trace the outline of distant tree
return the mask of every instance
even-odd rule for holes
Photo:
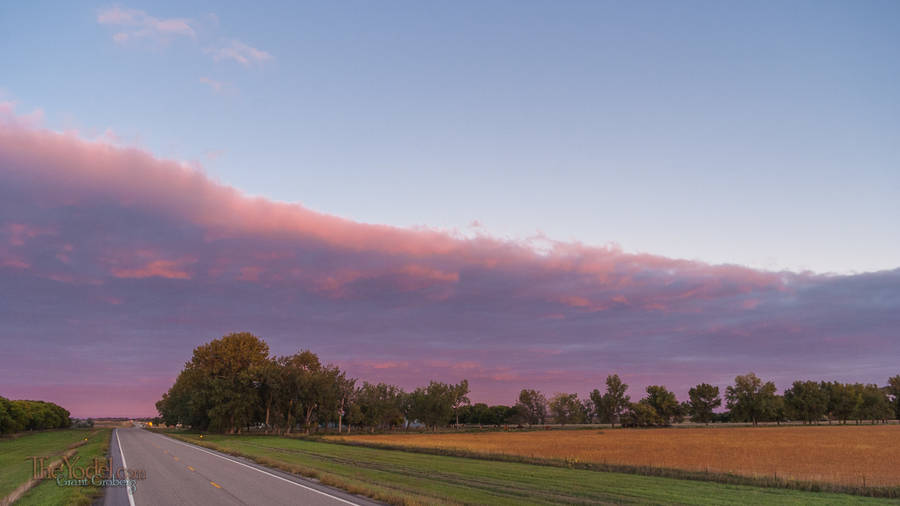
[[[390,428],[402,424],[404,419],[404,407],[408,398],[399,387],[384,383],[372,384],[366,382],[354,393],[353,404],[348,412],[348,422],[362,427],[367,427],[372,430],[376,428]]]
[[[888,392],[893,410],[893,417],[900,420],[900,375],[892,377],[888,379]]]
[[[456,399],[456,386],[438,382],[431,381],[427,387],[416,389],[412,394],[412,417],[435,430],[439,426],[447,425],[453,416],[453,406]]]
[[[480,425],[490,424],[488,419],[489,415],[489,406],[484,403],[478,403],[463,407],[461,419],[463,424],[475,424]]]
[[[498,427],[506,423],[512,423],[509,419],[511,415],[515,416],[515,409],[509,406],[501,405],[490,406],[489,410],[488,419],[490,424]]]
[[[522,389],[519,395],[518,403],[524,407],[528,414],[527,417],[529,424],[541,424],[545,423],[547,411],[547,400],[541,392],[531,389]]]
[[[602,396],[600,404],[603,410],[603,415],[600,419],[607,420],[614,426],[619,419],[624,409],[630,405],[630,398],[626,393],[628,385],[623,383],[617,374],[612,374],[607,377],[606,382],[606,393]]]
[[[7,434],[15,432],[14,420],[10,411],[12,405],[10,401],[0,395],[0,435]]]
[[[852,418],[857,406],[861,401],[855,388],[851,385],[836,382],[820,382],[820,388],[828,395],[828,406],[826,410],[828,414],[830,423],[832,419],[839,420],[842,424],[846,424],[847,420]]]
[[[451,386],[452,404],[452,408],[456,417],[456,426],[459,427],[459,409],[464,406],[469,405],[471,401],[468,397],[469,389],[468,381],[464,379],[458,384]]]
[[[518,404],[507,408],[504,415],[503,422],[508,424],[521,425],[529,423],[530,417],[529,411],[522,404]]]
[[[662,418],[658,414],[654,408],[644,398],[640,402],[634,403],[630,403],[627,409],[623,412],[622,419],[623,426],[630,427],[648,427],[660,425],[664,423]]]
[[[347,377],[345,373],[335,366],[326,366],[321,369],[315,377],[316,385],[318,389],[318,396],[315,409],[316,419],[319,424],[325,426],[336,424],[340,433],[343,425],[343,419],[347,412],[352,396],[355,385],[355,380]]]
[[[789,416],[793,419],[803,420],[807,424],[820,421],[827,411],[829,404],[829,392],[823,388],[820,384],[814,381],[795,381],[784,393],[784,402]]]
[[[598,421],[601,423],[610,423],[609,417],[606,411],[602,392],[598,389],[595,389],[589,393],[589,399],[592,405],[593,411],[592,415],[597,417]]]
[[[594,416],[596,409],[593,402],[591,398],[586,398],[581,401],[581,413],[582,421],[578,423],[594,423]]]
[[[646,388],[647,396],[644,401],[653,408],[663,425],[669,425],[674,422],[677,422],[681,415],[680,405],[673,393],[667,390],[664,386],[656,385],[651,385]]]
[[[718,387],[706,383],[702,383],[689,390],[689,400],[686,407],[693,422],[709,424],[713,420],[714,410],[721,406],[722,402]]]
[[[70,427],[72,423],[69,412],[60,406],[50,402],[29,400],[9,400],[0,396],[0,434],[9,434],[29,430],[40,430],[66,428]]]
[[[549,404],[550,410],[556,422],[563,425],[567,424],[580,423],[584,420],[583,406],[575,393],[570,394],[562,393],[558,393],[551,399]]]
[[[856,421],[865,420],[871,420],[873,425],[877,421],[884,421],[894,414],[888,398],[886,391],[873,384],[868,384],[858,388],[860,401],[857,406]]]
[[[759,421],[768,419],[772,414],[776,388],[772,381],[764,383],[752,372],[735,378],[735,384],[726,388],[726,403],[733,421],[751,421],[755,427]]]
[[[772,400],[770,413],[768,419],[776,422],[779,426],[780,423],[788,421],[790,419],[789,412],[784,396],[776,394]]]

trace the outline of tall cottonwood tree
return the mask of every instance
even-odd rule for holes
[[[527,414],[527,422],[532,425],[545,423],[547,412],[547,400],[541,392],[533,389],[524,389],[519,392],[518,404],[522,406]]]
[[[611,374],[606,379],[606,393],[602,396],[600,404],[602,408],[601,420],[606,420],[614,426],[621,416],[623,411],[630,406],[630,398],[626,393],[628,388],[627,384],[623,383],[617,374]]]
[[[549,402],[549,408],[555,422],[563,425],[567,424],[584,423],[585,419],[584,406],[580,401],[576,393],[557,393]]]
[[[770,381],[765,383],[752,372],[745,375],[740,375],[735,378],[735,385],[726,387],[726,403],[733,421],[750,421],[755,426],[761,421],[772,416],[774,408],[776,387],[774,383]]]

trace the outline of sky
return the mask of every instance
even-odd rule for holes
[[[251,331],[265,339],[277,355],[308,348],[360,378],[412,387],[430,380],[470,380],[473,400],[511,403],[520,388],[587,393],[616,371],[631,385],[634,399],[647,384],[664,383],[681,395],[701,380],[722,386],[750,369],[782,386],[801,378],[883,383],[896,373],[900,349],[900,93],[900,5],[875,1],[747,4],[643,2],[263,3],[240,7],[198,2],[145,3],[21,2],[0,5],[0,159],[0,396],[58,401],[76,416],[147,416],[196,346],[231,331]]]

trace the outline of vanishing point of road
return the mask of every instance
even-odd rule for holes
[[[139,428],[113,430],[110,451],[114,469],[143,470],[147,479],[137,480],[133,495],[124,487],[108,487],[102,502],[103,506],[192,505],[251,505],[370,506],[378,503],[287,473],[262,466],[250,461],[186,443]]]

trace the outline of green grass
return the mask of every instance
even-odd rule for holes
[[[21,484],[31,479],[33,471],[31,456],[52,456],[61,454],[69,447],[80,442],[93,431],[78,429],[70,430],[55,430],[25,434],[10,438],[0,438],[0,499],[7,496]]]
[[[170,434],[182,439],[228,453],[246,456],[263,464],[319,479],[324,483],[394,504],[588,504],[757,504],[850,504],[887,503],[892,501],[850,495],[801,491],[586,470],[552,467],[510,462],[502,462],[363,447],[271,436],[239,436],[205,435],[202,440],[195,434]]]
[[[91,486],[85,487],[78,486],[70,487],[61,487],[53,480],[44,480],[25,494],[15,505],[49,505],[53,504],[75,506],[89,506],[102,494],[103,489]],[[89,439],[83,445],[78,447],[75,456],[71,457],[70,462],[78,455],[77,466],[85,466],[92,462],[95,457],[104,459],[108,452],[111,429],[101,429],[92,432],[85,436]]]

